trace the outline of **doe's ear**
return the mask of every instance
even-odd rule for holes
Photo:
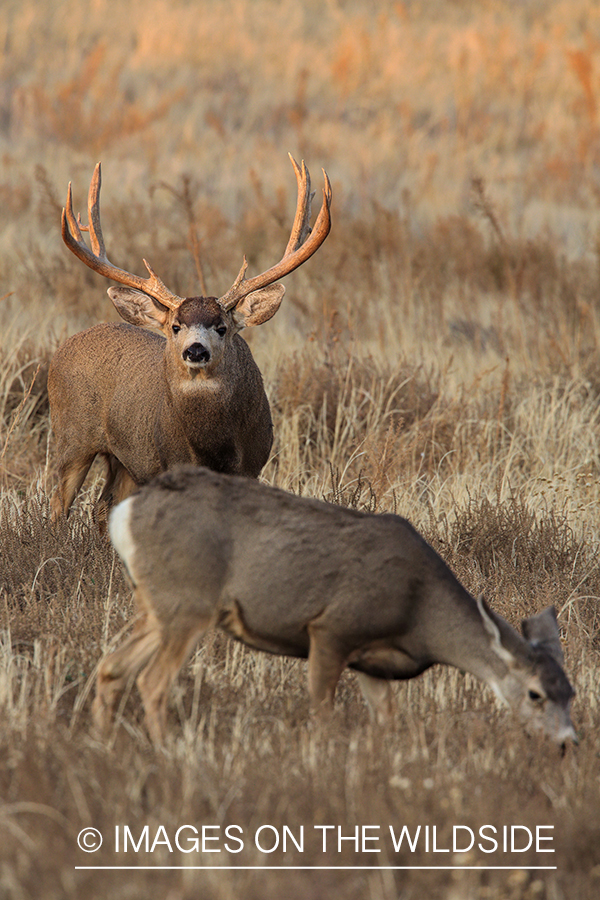
[[[282,301],[286,288],[280,284],[273,284],[259,290],[249,293],[232,312],[234,322],[240,330],[245,327],[249,327],[259,325],[267,321],[275,315]]]
[[[538,646],[547,651],[561,666],[564,662],[564,657],[560,641],[560,635],[555,607],[549,607],[539,613],[522,621],[522,631],[526,640],[534,646]]]
[[[144,293],[135,289],[126,287],[110,287],[107,292],[120,316],[127,322],[136,326],[162,328],[167,320],[169,312],[167,308]]]
[[[502,645],[500,630],[494,619],[494,618],[481,593],[476,599],[478,610],[484,627],[490,638],[490,644],[491,648],[496,654],[509,668],[513,666],[515,662],[514,655]]]

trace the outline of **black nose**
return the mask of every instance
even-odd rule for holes
[[[200,343],[196,342],[185,349],[183,353],[183,359],[187,361],[195,363],[204,362],[208,362],[210,359],[210,351],[205,346]]]

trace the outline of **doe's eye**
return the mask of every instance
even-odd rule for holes
[[[544,700],[543,699],[542,695],[537,692],[533,690],[529,690],[528,693],[529,699],[533,701],[534,702],[540,702],[538,701]]]
[[[222,325],[216,328],[216,330],[218,335],[222,337],[226,334],[227,330],[226,326]]]
[[[172,326],[172,330],[173,334],[177,334],[180,332],[181,328],[181,326],[177,324],[173,324]]]

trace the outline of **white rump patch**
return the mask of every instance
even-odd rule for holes
[[[129,497],[120,503],[110,512],[109,519],[108,528],[111,540],[117,552],[125,565],[132,580],[135,584],[135,579],[132,567],[133,556],[135,548],[131,532],[130,519],[134,497]]]

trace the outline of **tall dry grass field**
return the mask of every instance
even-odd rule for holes
[[[121,6],[104,0],[4,0],[0,14],[0,891],[3,898],[265,898],[585,900],[600,891],[599,571],[600,7],[582,0],[404,2],[251,0],[133,0]],[[69,179],[82,211],[94,163],[103,160],[103,220],[109,255],[116,264],[143,274],[143,256],[178,295],[224,292],[247,253],[252,274],[276,262],[286,242],[296,195],[287,150],[307,160],[317,184],[323,164],[334,188],[333,232],[315,258],[288,279],[283,309],[248,338],[267,382],[275,423],[275,446],[263,479],[291,490],[374,511],[394,510],[413,520],[472,592],[484,591],[491,605],[514,624],[551,603],[558,609],[568,671],[578,692],[572,713],[582,741],[563,756],[545,741],[528,738],[482,686],[457,671],[437,669],[396,689],[396,721],[387,728],[372,724],[350,673],[342,679],[331,729],[308,727],[304,663],[253,653],[218,636],[207,640],[179,679],[170,710],[171,738],[163,751],[150,748],[134,690],[108,746],[91,738],[89,712],[95,666],[132,617],[131,597],[111,548],[96,532],[91,511],[98,484],[89,480],[67,524],[52,530],[47,505],[55,474],[45,381],[49,358],[67,334],[115,316],[102,281],[67,252],[60,239],[59,216]],[[463,827],[454,853],[453,827],[520,826],[515,853],[477,839],[471,850]],[[79,850],[76,836],[93,825],[105,838],[97,854]],[[537,826],[552,842],[519,851]],[[395,849],[389,827],[420,838]]]

